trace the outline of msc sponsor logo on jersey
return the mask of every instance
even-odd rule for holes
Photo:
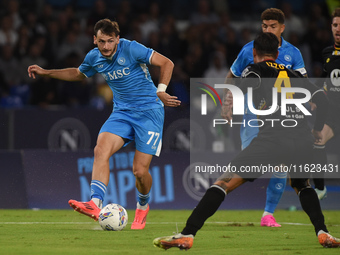
[[[334,86],[340,86],[340,69],[334,69],[331,73],[330,75],[331,81]]]
[[[106,81],[118,79],[124,77],[124,76],[128,76],[130,74],[130,70],[127,66],[126,68],[120,69],[110,72],[105,73],[101,73],[103,77]]]

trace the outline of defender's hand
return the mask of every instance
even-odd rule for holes
[[[315,144],[323,145],[321,144],[322,140],[322,136],[323,138],[321,131],[315,131],[313,128],[312,133],[315,139]]]
[[[164,104],[165,106],[176,107],[180,105],[181,103],[181,101],[177,100],[177,97],[175,96],[170,96],[168,93],[164,92],[158,92],[157,95]]]

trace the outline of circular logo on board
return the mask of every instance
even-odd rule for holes
[[[190,164],[185,170],[182,177],[182,182],[185,190],[190,197],[198,201],[202,198],[206,191],[216,180],[216,179],[222,174],[217,172],[213,174],[207,171],[206,171],[208,166],[210,166],[209,164],[202,162],[195,162],[197,163]]]
[[[192,120],[186,119],[178,119],[168,126],[164,133],[163,138],[163,146],[165,149],[181,151],[189,151],[191,152],[204,149],[206,144],[206,136],[203,129],[199,124]]]
[[[66,151],[75,151],[81,149],[89,149],[91,144],[91,138],[90,133],[88,129],[83,122],[77,119],[73,118],[63,118],[56,122],[52,127],[49,132],[48,137],[48,148],[57,150]]]

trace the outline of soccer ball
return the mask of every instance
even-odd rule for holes
[[[127,224],[128,220],[128,215],[125,209],[125,208],[120,205],[112,203],[107,205],[100,211],[98,221],[103,230],[114,231],[119,231],[125,228]]]

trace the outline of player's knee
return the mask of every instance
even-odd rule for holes
[[[309,188],[311,187],[309,183],[308,179],[291,179],[291,187],[297,191],[298,192],[299,192],[304,189]]]
[[[111,156],[108,152],[108,150],[104,149],[103,146],[99,145],[96,145],[94,149],[94,155],[95,159],[109,159],[110,155]]]
[[[134,166],[133,169],[133,173],[136,179],[141,180],[147,175],[149,174],[148,169],[148,168],[141,166]]]

